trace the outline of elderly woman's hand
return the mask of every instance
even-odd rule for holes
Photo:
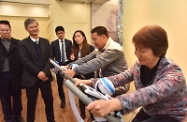
[[[91,113],[98,117],[103,117],[109,114],[109,113],[117,110],[121,110],[122,109],[121,106],[120,101],[118,99],[114,98],[115,99],[107,100],[97,100],[93,102],[90,103],[90,104],[85,108],[91,112],[89,113]]]

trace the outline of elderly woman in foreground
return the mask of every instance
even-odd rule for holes
[[[111,111],[122,110],[125,115],[132,111],[140,107],[142,107],[132,122],[179,122],[184,121],[185,115],[187,111],[187,96],[186,83],[182,72],[180,67],[171,60],[165,57],[168,46],[168,42],[167,35],[164,29],[159,26],[155,25],[149,25],[140,29],[134,36],[132,40],[135,48],[135,54],[138,60],[131,68],[117,75],[113,76],[107,78],[112,81],[115,87],[116,87],[132,82],[134,82],[136,90],[134,92],[121,95],[113,99],[109,100],[98,100],[91,103],[86,107],[90,112],[96,116],[104,116],[111,112]],[[77,87],[81,83],[82,83],[94,86],[98,79],[85,80],[81,80],[77,79],[76,82]]]

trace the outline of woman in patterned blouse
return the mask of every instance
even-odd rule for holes
[[[107,115],[110,111],[122,110],[124,114],[130,113],[132,111],[140,107],[142,107],[132,122],[179,122],[184,121],[185,115],[187,111],[187,95],[186,84],[181,68],[172,61],[166,58],[165,55],[168,48],[168,44],[167,35],[164,29],[159,26],[155,25],[148,25],[139,30],[134,36],[132,41],[135,47],[135,54],[139,60],[131,68],[119,74],[114,76],[108,77],[113,83],[115,87],[123,85],[127,83],[134,82],[136,90],[134,92],[121,95],[113,99],[109,100],[98,100],[91,103],[86,108],[93,114],[97,116],[103,116]],[[82,80],[76,79],[76,85],[83,83],[94,86],[98,79]]]

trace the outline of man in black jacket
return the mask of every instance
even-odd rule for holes
[[[4,118],[6,122],[22,122],[23,120],[21,114],[22,109],[21,98],[21,81],[22,69],[22,65],[20,60],[18,48],[18,44],[20,41],[11,37],[11,27],[9,21],[5,20],[0,20],[0,37],[1,35],[0,42],[0,95],[3,113],[4,113]],[[12,100],[11,102],[11,98],[12,96]]]
[[[72,43],[70,40],[66,39],[65,38],[65,30],[63,26],[58,26],[55,28],[55,32],[58,38],[58,39],[55,40],[51,43],[53,55],[53,59],[59,63],[59,65],[67,65],[70,61],[70,55],[71,51]],[[61,104],[60,107],[63,108],[65,107],[65,97],[63,87],[63,78],[61,77],[59,73],[57,73],[56,76],[58,88],[58,92],[61,100]]]
[[[20,53],[21,59],[23,63],[23,67],[22,84],[25,88],[28,101],[27,102],[27,122],[34,122],[35,120],[35,111],[37,98],[38,94],[38,90],[40,89],[45,105],[45,109],[47,120],[49,122],[54,122],[54,117],[53,102],[52,91],[51,86],[52,76],[50,72],[50,68],[52,67],[48,59],[51,58],[51,48],[50,44],[48,40],[39,36],[39,27],[38,23],[35,19],[29,18],[27,19],[26,19],[24,23],[26,31],[29,33],[29,36],[24,39],[20,42]]]

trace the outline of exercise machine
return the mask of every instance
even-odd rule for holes
[[[69,80],[64,80],[64,85],[66,85],[69,90],[74,94],[86,105],[90,104],[93,101],[97,99],[103,99],[107,100],[112,98],[108,95],[107,94],[105,95],[101,93],[95,89],[91,87],[84,84],[81,84],[80,86],[83,90],[84,88],[84,94],[77,86],[73,85],[75,84],[75,80],[71,77],[64,73],[64,68],[59,66],[56,62],[51,59],[49,59],[49,61],[53,66],[59,70],[62,76],[66,79],[68,79]],[[111,113],[105,116],[104,115],[104,119],[100,117],[94,117],[94,122],[101,122],[105,121],[112,122],[124,122],[123,119],[123,118],[120,113],[121,112],[111,112]],[[78,122],[81,122],[79,119]]]

